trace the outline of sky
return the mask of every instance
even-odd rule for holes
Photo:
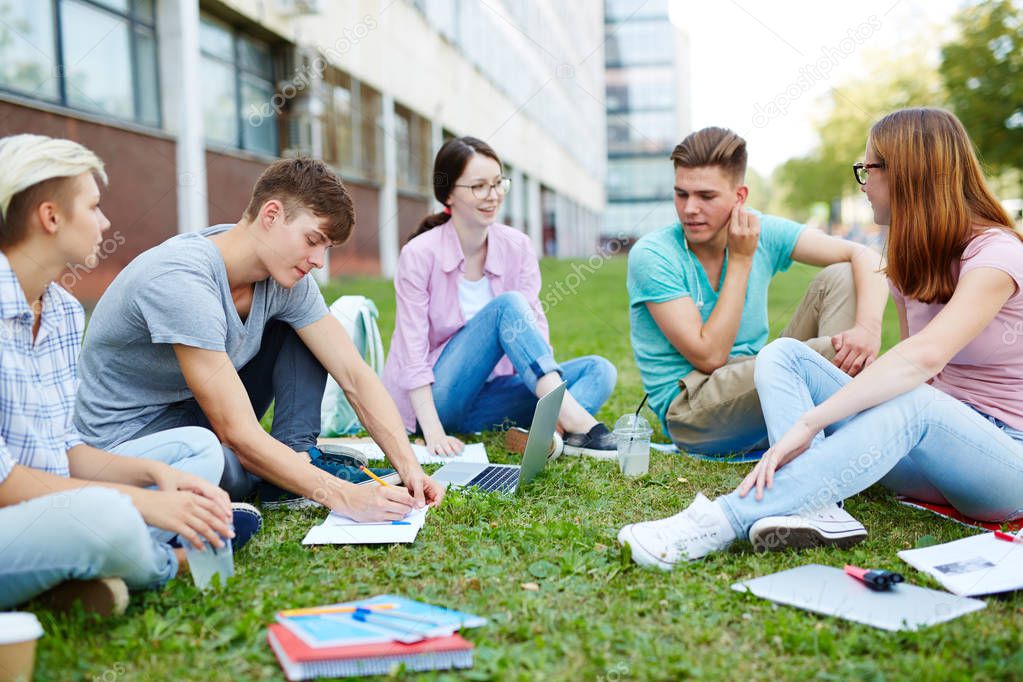
[[[941,26],[947,27],[963,0],[670,0],[671,21],[689,34],[691,65],[691,115],[694,130],[711,125],[722,125],[738,132],[747,139],[751,166],[765,176],[787,159],[807,153],[814,147],[813,118],[823,110],[823,98],[832,86],[857,75],[870,52],[895,52],[908,41],[932,41],[935,61],[942,41]]]

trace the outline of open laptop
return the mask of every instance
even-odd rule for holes
[[[478,487],[485,491],[512,492],[531,481],[545,466],[567,384],[563,382],[538,400],[523,456],[521,465],[491,464],[452,462],[446,464],[431,476],[436,480],[457,487]]]

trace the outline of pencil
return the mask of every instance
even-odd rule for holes
[[[365,466],[360,466],[360,469],[366,474],[383,486],[387,486],[390,485],[382,479]]]
[[[355,613],[357,609],[380,610],[387,610],[397,608],[396,604],[388,603],[380,603],[361,606],[346,606],[299,608],[281,611],[279,615],[287,617],[325,614],[344,613]]]

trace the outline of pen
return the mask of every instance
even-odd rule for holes
[[[1023,531],[1021,531],[1021,534],[1014,535],[997,530],[994,531],[994,535],[997,539],[1009,542],[1023,543]]]
[[[377,616],[385,616],[387,617],[439,626],[444,623],[426,617],[396,612],[390,613],[380,612],[374,614]],[[355,611],[356,614],[364,613],[368,614],[373,613],[372,609],[364,607],[357,607]]]
[[[376,618],[379,614],[367,610],[361,611],[357,609],[352,616],[354,620],[361,622],[375,624],[394,630],[423,638],[427,635],[428,629],[404,626],[393,622],[387,621],[382,622]]]
[[[397,605],[390,603],[382,603],[365,606],[334,606],[302,608],[286,610],[280,612],[280,616],[290,617],[299,616],[342,613],[355,613],[357,609],[361,609],[374,611],[379,610],[387,610],[397,608]]]
[[[366,474],[383,486],[387,486],[390,485],[382,479],[365,466],[360,466],[360,469]]]
[[[890,590],[893,585],[904,581],[904,577],[898,573],[885,570],[873,569],[864,569],[850,565],[846,565],[844,569],[847,574],[856,579],[861,581],[870,589],[876,591],[883,591]]]

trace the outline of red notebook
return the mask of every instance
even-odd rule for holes
[[[319,677],[344,677],[366,675],[387,674],[402,663],[407,671],[421,671],[471,667],[473,660],[473,645],[458,634],[424,640],[410,644],[391,642],[317,648],[310,647],[280,624],[269,624],[267,638],[288,680],[303,680]]]
[[[907,506],[932,512],[965,526],[979,528],[991,531],[998,530],[1004,526],[1009,530],[1015,532],[1023,529],[1023,520],[1019,520],[1002,524],[982,521],[967,517],[951,506],[931,503],[902,496],[897,496],[897,500],[902,504]]]

